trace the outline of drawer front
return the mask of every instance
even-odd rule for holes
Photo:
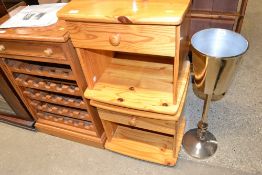
[[[152,119],[131,115],[125,114],[107,110],[102,109],[98,109],[99,115],[101,119],[105,120],[122,124],[140,128],[146,129],[158,132],[169,134],[175,134],[175,129],[176,123],[177,122],[173,121],[162,120]]]
[[[97,49],[117,51],[147,54],[167,56],[175,57],[175,26],[167,26],[145,25],[134,25],[112,24],[89,23],[77,22],[67,22],[69,32],[73,43],[75,47],[84,48]]]
[[[0,55],[8,55],[25,56],[29,56],[43,58],[48,58],[64,60],[66,59],[64,54],[63,51],[61,44],[51,44],[53,43],[48,44],[39,42],[26,42],[6,41],[0,41]]]

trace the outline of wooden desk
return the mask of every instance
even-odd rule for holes
[[[103,148],[105,137],[103,128],[96,109],[89,104],[89,100],[85,99],[83,95],[87,85],[74,48],[71,43],[64,21],[59,21],[52,26],[37,28],[24,28],[0,29],[0,64],[5,73],[20,97],[36,121],[36,126],[37,130],[53,135],[88,144]],[[3,22],[10,17],[5,15],[0,21]]]
[[[111,1],[79,0],[71,2],[58,12],[59,18],[65,20],[73,43],[76,48],[88,86],[85,92],[85,97],[91,100],[91,105],[97,107],[107,136],[105,147],[110,150],[133,157],[153,162],[171,166],[175,165],[180,148],[185,122],[182,112],[187,92],[189,73],[189,64],[186,60],[189,42],[187,10],[189,6],[190,0],[161,1],[157,0],[149,1],[117,0]]]

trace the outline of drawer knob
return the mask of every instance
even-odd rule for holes
[[[53,50],[50,48],[48,48],[44,50],[44,54],[47,56],[51,56],[53,54]]]
[[[4,45],[0,45],[0,52],[1,52],[5,50],[5,46]]]
[[[128,121],[130,122],[128,122],[130,126],[136,126],[136,117],[134,117],[130,120]]]
[[[118,46],[120,44],[120,40],[121,40],[120,34],[113,34],[115,35],[111,35],[109,38],[109,41],[112,46]]]
[[[120,102],[124,102],[124,99],[122,98],[117,98],[117,101]]]

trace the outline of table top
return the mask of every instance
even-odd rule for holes
[[[189,7],[191,0],[98,0],[73,0],[69,3],[58,12],[58,17],[63,20],[80,21],[93,22],[114,23],[137,24],[142,24],[165,25],[177,25],[181,24],[186,12]]]
[[[69,35],[66,29],[66,26],[65,21],[61,20],[60,19],[57,23],[46,27],[26,27],[18,28],[0,29],[0,39],[24,40],[37,41],[61,42],[65,42],[69,39]],[[0,19],[0,23],[3,23],[18,12],[24,8],[24,6],[20,6],[6,15],[1,18]]]

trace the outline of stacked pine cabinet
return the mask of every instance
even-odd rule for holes
[[[36,121],[36,126],[37,130],[53,135],[91,145],[104,148],[105,136],[102,124],[94,107],[90,106],[89,100],[84,97],[84,92],[87,86],[76,52],[70,41],[68,33],[65,27],[65,21],[59,21],[55,24],[47,27],[29,28],[13,28],[0,30],[0,66],[23,102]],[[11,17],[7,15],[0,19],[0,24]],[[9,14],[12,15],[24,7],[19,8]]]
[[[171,166],[175,165],[180,147],[185,124],[185,119],[183,115],[183,109],[187,92],[189,73],[189,63],[186,59],[188,51],[189,40],[188,33],[189,21],[187,17],[187,12],[191,0],[143,1],[135,1],[131,0],[119,1],[111,0],[105,1],[80,0],[72,1],[58,13],[59,18],[65,20],[73,43],[76,48],[88,86],[85,92],[85,97],[91,100],[91,105],[97,107],[107,136],[105,148],[126,155],[140,159]]]

